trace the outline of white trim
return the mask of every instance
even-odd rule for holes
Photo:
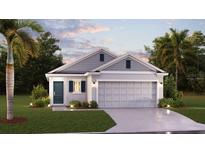
[[[157,70],[161,72],[159,73],[165,73],[165,71],[155,66],[150,63],[143,61],[141,61],[145,63],[143,64],[145,64],[156,69]],[[136,59],[141,60],[139,58]],[[135,58],[136,58],[136,57],[135,56]]]
[[[90,75],[98,75],[102,73],[100,72],[87,72],[83,75],[87,76]]]
[[[158,74],[156,72],[142,71],[137,72],[139,71],[102,71],[99,73],[108,74]]]
[[[155,74],[159,75],[166,76],[169,74],[167,73],[160,73],[145,71],[138,71],[140,72],[136,71],[103,71],[99,72],[88,72],[84,74],[45,74],[45,75],[48,80],[48,77],[84,77],[90,75],[99,75],[103,73],[104,74]]]
[[[84,77],[90,75],[99,75],[103,73],[104,74],[157,74],[159,77],[159,75],[163,76],[167,76],[169,74],[167,73],[160,73],[145,71],[102,71],[100,72],[88,72],[84,74],[45,74],[45,75],[48,80],[48,77]]]
[[[96,81],[95,85],[96,83],[96,88],[95,86],[96,90],[96,101],[98,105],[98,99],[99,99],[98,95],[99,89],[99,81],[100,80]]]
[[[66,106],[66,104],[62,103],[64,104],[52,104],[51,107],[57,107],[62,106]]]
[[[165,76],[169,75],[169,73],[157,73],[158,76]]]
[[[67,81],[76,81],[77,82],[86,81],[86,79],[70,79]]]
[[[117,56],[113,53],[109,51],[104,49],[101,49],[96,52],[101,52],[101,51],[106,53],[112,57],[115,58],[117,58]]]
[[[64,64],[64,65],[57,68],[47,73],[53,73],[54,72],[63,70],[65,68],[71,67],[72,66],[78,63],[79,63],[84,60],[94,55],[99,53],[100,52],[104,52],[113,57],[114,58],[118,57],[112,53],[108,51],[103,49],[98,49],[100,50],[97,50],[93,52],[89,53],[82,57],[81,57],[73,62],[68,64]]]
[[[96,100],[98,104],[99,100],[99,95],[98,97],[99,93],[98,95],[99,87],[99,82],[120,82],[118,81],[123,82],[156,82],[156,108],[158,106],[159,98],[158,100],[159,96],[158,98],[159,92],[158,84],[159,84],[158,80],[113,80],[105,79],[101,79],[96,81],[97,85],[96,90]]]
[[[146,74],[144,75],[148,74],[146,75],[150,74],[160,76],[164,77],[162,76],[166,76],[169,74],[167,73],[160,73],[148,71],[102,71],[98,73],[107,74]]]
[[[155,70],[162,72],[160,73],[164,73],[166,72],[149,63],[147,63],[141,60],[140,59],[133,56],[129,54],[125,54],[109,62],[94,69],[91,71],[95,71],[99,70],[100,71],[109,67],[109,66],[113,66],[111,65],[115,64],[120,61],[125,59],[126,58],[130,58],[138,62],[148,68],[154,71],[157,71]]]
[[[156,92],[156,107],[158,107],[159,101],[159,94],[160,90],[159,92],[159,86],[160,82],[158,80],[156,87],[157,85],[156,89],[157,87]]]
[[[161,72],[159,73],[165,73],[165,71],[147,62],[143,61],[140,59],[132,55],[128,55],[132,57],[130,58],[132,58],[137,61],[143,65],[144,65],[151,69],[155,69],[156,70]]]
[[[68,95],[65,95],[65,80],[64,79],[62,80],[55,79],[51,81],[52,83],[52,91],[51,92],[52,102],[51,104],[50,102],[51,106],[53,105],[58,106],[65,106],[66,96]],[[63,82],[63,103],[61,104],[55,104],[54,101],[54,95],[55,97],[54,92],[54,82]]]
[[[69,76],[76,77],[82,77],[86,75],[84,74],[46,74],[46,76],[45,74],[46,78],[51,77],[71,77]]]
[[[120,79],[112,79],[114,80],[106,79],[100,79],[95,81],[98,82],[98,81],[101,82],[101,81],[104,82],[104,81],[109,82],[120,82],[118,81],[125,82],[158,82],[158,80],[136,80],[130,79],[132,80],[122,79],[124,80]]]

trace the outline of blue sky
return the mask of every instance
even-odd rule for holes
[[[50,31],[56,38],[60,40],[59,46],[63,49],[59,52],[64,55],[64,59],[69,59],[76,58],[81,55],[90,51],[96,50],[100,48],[105,48],[117,54],[121,54],[127,52],[144,53],[144,45],[152,46],[152,42],[154,38],[164,35],[164,33],[169,31],[169,28],[176,28],[177,30],[190,29],[190,34],[194,31],[201,31],[205,34],[205,20],[168,20],[147,20],[127,20],[129,19],[123,20],[101,20],[60,20],[36,20],[43,26],[45,31]]]

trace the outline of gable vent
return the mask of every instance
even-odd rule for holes
[[[104,62],[104,54],[100,54],[100,61],[103,62]]]
[[[129,69],[131,68],[131,60],[126,60],[126,68]]]

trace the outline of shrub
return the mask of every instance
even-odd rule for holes
[[[33,101],[33,107],[43,107],[47,106],[50,102],[50,101],[49,97],[43,97],[45,98],[41,98],[34,100]]]
[[[97,108],[98,106],[97,102],[93,100],[89,102],[89,108]]]
[[[177,99],[183,99],[183,91],[178,91],[177,94]]]
[[[177,97],[177,93],[176,84],[173,76],[171,75],[166,77],[165,76],[164,85],[164,97],[167,98],[171,98],[176,99]]]
[[[173,106],[173,107],[178,108],[179,107],[183,107],[184,105],[183,101],[181,100],[183,99],[176,99],[175,101],[174,99]]]
[[[89,108],[89,103],[85,101],[83,102],[82,102],[81,106],[84,108]]]
[[[168,105],[172,106],[174,101],[173,98],[163,98],[161,99],[160,100],[160,101],[158,105],[158,106],[163,108],[166,107],[168,106],[166,105]]]
[[[176,84],[173,76],[171,75],[165,78],[164,87],[164,97],[167,98],[173,98],[175,100],[184,98],[183,97],[183,93],[182,91],[178,91],[176,88]]]
[[[39,99],[44,98],[42,97],[47,97],[48,95],[47,90],[41,85],[36,85],[38,86],[34,86],[32,91],[32,95],[31,96],[33,101]]]
[[[178,99],[174,100],[173,98],[164,98],[160,99],[160,101],[158,105],[159,107],[164,108],[168,106],[166,105],[170,105],[170,107],[178,108],[179,107],[183,107],[184,105],[184,104],[182,100],[183,99]]]
[[[45,107],[46,104],[45,103],[43,100],[44,99],[36,99],[33,104],[34,107]]]
[[[43,97],[42,99],[45,104],[46,105],[50,104],[50,98],[48,97]]]
[[[70,108],[80,108],[81,106],[81,102],[77,100],[73,100],[69,102],[69,104]]]

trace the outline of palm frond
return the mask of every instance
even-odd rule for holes
[[[12,42],[12,48],[14,52],[15,56],[16,55],[18,59],[18,61],[20,65],[21,66],[26,63],[27,59],[28,61],[29,56],[25,51],[24,45],[22,41],[17,37],[15,37]]]
[[[17,19],[1,19],[0,22],[0,34],[1,32],[4,36],[6,32],[8,30],[15,29],[15,24],[17,21]]]
[[[34,40],[27,32],[23,31],[19,31],[16,33],[18,38],[21,39],[22,43],[23,42],[25,50],[26,50],[29,55],[33,57],[37,57],[38,55],[39,47],[37,41]]]
[[[13,38],[12,42],[12,46],[13,50],[21,62],[19,63],[23,64],[28,60],[29,56],[33,57],[37,57],[38,55],[39,47],[37,42],[26,32],[21,30],[21,31],[16,32],[15,38]]]
[[[35,21],[33,20],[18,20],[16,24],[17,25],[15,26],[19,28],[16,28],[21,30],[23,28],[30,28],[34,31],[37,32],[43,32],[43,27]]]

